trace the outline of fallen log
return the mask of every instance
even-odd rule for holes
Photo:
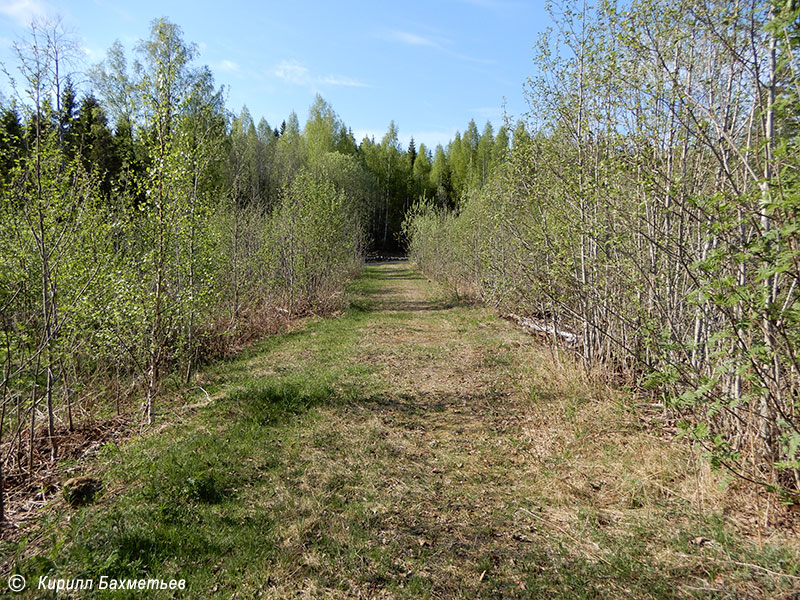
[[[573,345],[577,343],[578,339],[577,335],[571,332],[564,330],[555,328],[551,325],[544,325],[536,322],[529,318],[512,313],[501,316],[505,319],[512,321],[532,335],[539,335],[545,337],[557,337],[569,345]]]

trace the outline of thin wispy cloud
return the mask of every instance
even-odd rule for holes
[[[480,64],[495,64],[496,61],[489,59],[478,58],[463,54],[452,49],[453,41],[445,37],[425,35],[406,31],[398,31],[394,30],[385,33],[379,36],[388,41],[418,47],[427,47],[440,52],[457,59]]]
[[[372,87],[368,84],[348,77],[340,76],[330,75],[322,78],[320,81],[325,84],[336,86],[349,87]]]
[[[338,75],[316,76],[304,65],[296,61],[283,60],[273,69],[273,75],[289,83],[296,85],[308,86],[313,89],[323,86],[359,87],[364,88],[371,87],[369,84],[347,76]]]
[[[0,0],[0,14],[15,21],[19,25],[26,26],[30,24],[32,20],[46,18],[50,12],[49,6],[40,0]]]
[[[94,48],[84,43],[81,45],[80,50],[86,59],[92,62],[98,62],[104,59],[106,55],[106,52],[102,50]]]
[[[492,65],[497,63],[497,61],[493,59],[487,59],[470,56],[455,52],[446,52],[451,56],[457,59],[484,65]]]
[[[240,67],[239,64],[231,60],[226,59],[221,61],[217,65],[219,70],[230,73],[236,73],[240,71]]]
[[[421,46],[442,49],[442,41],[447,42],[450,40],[436,40],[430,37],[404,31],[391,31],[386,36],[389,40],[413,46]]]
[[[281,61],[275,68],[273,72],[276,77],[293,84],[302,85],[310,84],[311,79],[308,68],[294,61]]]

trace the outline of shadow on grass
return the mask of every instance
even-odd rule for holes
[[[244,416],[249,415],[259,426],[277,426],[284,425],[290,421],[296,419],[316,406],[333,399],[335,393],[331,387],[323,382],[313,380],[299,381],[297,377],[261,384],[257,384],[245,389],[236,390],[222,401]]]
[[[423,275],[416,271],[409,269],[387,271],[387,270],[375,268],[376,269],[370,269],[372,278],[378,280],[408,280],[419,281],[425,279]]]
[[[50,553],[18,563],[14,569],[33,582],[41,576],[57,578],[78,572],[82,577],[141,578],[190,578],[207,593],[207,580],[215,563],[232,556],[244,561],[252,560],[251,550],[263,557],[272,544],[262,536],[272,527],[272,518],[267,512],[244,520],[236,516],[242,509],[241,494],[256,485],[264,474],[278,467],[281,440],[288,428],[303,427],[305,415],[319,405],[340,401],[326,377],[303,373],[256,383],[232,393],[202,410],[205,414],[188,426],[166,429],[159,435],[148,436],[110,457],[114,464],[103,479],[107,489],[123,490],[93,505],[70,513],[62,542],[50,545]],[[261,538],[257,549],[250,548],[250,541]]]

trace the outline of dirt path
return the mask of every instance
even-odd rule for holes
[[[318,446],[304,469],[305,476],[315,477],[323,489],[331,489],[331,480],[360,483],[335,490],[344,504],[365,495],[371,497],[369,527],[364,530],[362,544],[394,558],[389,565],[367,565],[357,575],[386,570],[367,588],[377,592],[390,582],[413,594],[476,595],[480,591],[526,589],[519,563],[532,520],[519,513],[525,485],[518,480],[519,465],[527,461],[522,447],[530,419],[516,403],[515,386],[509,370],[511,349],[532,345],[532,341],[480,310],[448,306],[423,279],[401,264],[375,267],[375,278],[380,284],[373,309],[375,314],[363,327],[355,361],[372,365],[382,391],[365,401],[347,404],[320,421],[307,436],[338,440],[336,444]]]
[[[684,455],[623,410],[614,394],[590,387],[572,363],[558,360],[550,351],[485,308],[451,304],[439,289],[403,263],[369,266],[363,300],[366,313],[345,361],[370,368],[355,401],[323,409],[323,415],[298,433],[288,450],[296,477],[281,480],[278,504],[268,503],[269,510],[285,511],[287,523],[282,544],[296,552],[296,566],[305,576],[290,575],[273,589],[275,597],[301,592],[310,596],[407,597],[669,597],[691,595],[721,567],[686,543],[703,532],[716,539],[705,517],[723,509],[718,496],[706,491],[714,479],[704,470],[692,471]],[[747,583],[736,589],[760,596],[764,591]]]
[[[764,533],[763,550],[727,523],[724,482],[687,454],[686,449],[628,410],[618,394],[589,385],[567,357],[560,358],[486,308],[457,304],[404,263],[370,265],[352,288],[352,307],[336,318],[311,319],[295,331],[268,340],[241,358],[206,369],[202,383],[217,400],[169,427],[113,452],[98,466],[108,491],[99,504],[52,520],[52,532],[37,537],[54,542],[17,566],[29,578],[72,573],[186,578],[191,597],[252,598],[562,598],[783,597],[798,583],[796,547]]]

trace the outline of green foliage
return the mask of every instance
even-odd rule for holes
[[[129,61],[119,42],[110,49],[106,61],[91,70],[96,92],[79,98],[69,79],[55,80],[58,44],[64,40],[57,26],[33,29],[31,43],[18,47],[29,103],[3,107],[0,123],[0,389],[0,442],[16,445],[3,465],[5,473],[31,468],[40,452],[40,414],[46,408],[51,457],[58,456],[58,423],[74,428],[73,413],[101,419],[144,397],[149,421],[156,417],[158,396],[166,385],[190,380],[197,362],[224,354],[276,328],[285,314],[339,308],[344,284],[360,265],[367,243],[366,224],[380,196],[378,184],[360,157],[351,133],[321,97],[311,108],[307,127],[301,132],[297,115],[291,115],[278,134],[262,118],[256,126],[246,107],[237,118],[229,115],[209,68],[195,65],[196,47],[184,40],[180,26],[157,18]],[[175,491],[204,502],[219,502],[228,489],[220,471],[186,472]]]
[[[269,259],[276,287],[286,299],[290,313],[326,309],[339,305],[342,283],[360,267],[363,248],[363,236],[358,218],[358,203],[328,181],[317,179],[306,173],[300,173],[284,190],[270,217],[267,236],[271,243]]]
[[[553,32],[542,38],[537,59],[541,74],[528,82],[532,121],[517,123],[509,153],[507,131],[500,129],[492,145],[489,126],[480,137],[473,123],[434,159],[431,177],[442,189],[449,167],[458,211],[451,214],[421,202],[404,225],[412,258],[427,273],[456,290],[468,290],[505,310],[530,317],[555,340],[569,340],[588,365],[602,363],[611,371],[642,382],[685,420],[687,436],[707,447],[714,465],[726,467],[750,480],[787,489],[798,487],[798,367],[798,224],[795,36],[797,12],[792,6],[758,2],[747,8],[701,0],[682,5],[642,0],[621,11],[606,2],[592,8],[574,1],[559,5]],[[484,178],[485,164],[506,157]]]

